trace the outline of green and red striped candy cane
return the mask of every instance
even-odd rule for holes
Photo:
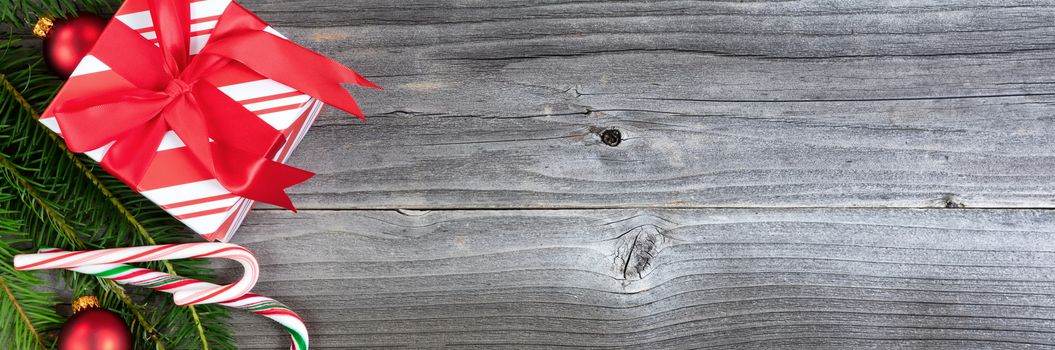
[[[57,249],[44,249],[35,254],[17,255],[14,260],[15,268],[21,270],[36,270],[61,268],[114,280],[119,283],[144,287],[172,294],[178,305],[186,305],[216,303],[220,305],[246,310],[273,320],[283,326],[290,333],[292,350],[308,350],[308,334],[302,319],[287,306],[273,299],[248,292],[256,282],[259,269],[254,256],[246,249],[236,245],[225,243],[188,243],[168,245],[108,249],[104,250],[70,252]],[[128,265],[123,263],[176,259],[181,258],[225,258],[237,261],[245,267],[245,273],[240,281],[224,286]]]

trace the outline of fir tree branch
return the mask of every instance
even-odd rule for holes
[[[109,247],[180,242],[185,231],[180,224],[144,198],[81,157],[68,151],[62,140],[40,123],[38,110],[49,102],[59,82],[39,72],[39,58],[31,51],[11,47],[17,41],[0,42],[0,73],[13,73],[0,79],[0,139],[0,155],[5,156],[8,164],[0,169],[10,169],[8,182],[15,181],[16,186],[5,186],[0,182],[0,193],[8,187],[18,192],[27,184],[36,190],[36,203],[28,193],[20,197],[45,208],[19,214],[24,222],[34,226],[27,228],[35,238],[37,246],[68,246],[77,250],[82,246]],[[233,348],[233,339],[225,323],[227,311],[215,306],[180,307],[173,305],[166,294],[147,292],[147,302],[157,306],[149,309],[149,318],[116,283],[66,273],[67,282],[78,285],[78,291],[111,295],[115,298],[103,298],[104,305],[117,311],[126,310],[135,334],[141,339],[178,348]],[[209,279],[197,260],[145,263],[157,269],[186,276]],[[48,243],[57,236],[66,243]],[[94,236],[82,236],[77,232],[96,232]],[[71,233],[79,244],[74,244],[67,233]],[[20,203],[13,206],[37,207]],[[54,225],[53,220],[60,220],[61,225]],[[0,208],[5,205],[0,197]]]
[[[19,93],[17,88],[7,79],[6,75],[0,73],[0,81],[2,81],[4,89],[9,92],[20,106],[32,115],[39,118],[39,115],[28,101]]]
[[[66,236],[68,241],[79,250],[84,250],[90,248],[70,226],[56,208],[43,198],[33,183],[25,179],[16,166],[5,156],[0,153],[0,166],[4,172],[8,174],[7,178],[12,179],[18,183],[14,186],[20,187],[23,195],[31,198],[22,198],[33,202],[26,204],[43,210],[43,215],[47,217],[49,222]],[[107,290],[115,294],[129,309],[150,335],[151,339],[160,350],[165,350],[164,344],[157,337],[153,325],[148,322],[143,314],[138,310],[137,306],[124,291],[122,287],[112,280],[98,278],[100,283],[108,287]],[[0,75],[5,87],[10,85],[3,75]]]
[[[0,325],[0,342],[13,349],[46,348],[53,342],[54,337],[48,332],[60,327],[62,318],[54,309],[55,294],[42,288],[45,282],[35,276],[36,272],[18,271],[8,264],[0,264]],[[24,253],[13,246],[28,242],[26,233],[21,231],[22,226],[19,221],[10,217],[13,211],[0,209],[0,247],[0,260],[9,261],[14,255]],[[18,199],[0,189],[0,203]]]
[[[23,198],[23,200],[29,200],[33,202],[25,204],[41,209],[50,223],[64,233],[68,241],[79,250],[88,249],[88,245],[84,242],[50,203],[43,198],[31,182],[25,179],[14,164],[10,162],[8,158],[0,154],[0,165],[3,171],[8,174],[8,178],[13,179],[22,190],[22,194],[31,198]],[[98,278],[99,282],[105,286],[107,291],[113,293],[125,304],[150,335],[151,339],[159,350],[165,350],[164,345],[157,336],[153,326],[139,310],[137,306],[124,291],[123,287],[111,280]],[[4,78],[0,74],[0,79]]]
[[[47,348],[40,334],[33,325],[31,320],[23,308],[17,297],[15,295],[4,278],[0,275],[0,288],[2,288],[5,294],[14,306],[19,316],[29,330],[29,332],[33,334],[37,344],[42,349]]]
[[[78,172],[90,181],[92,185],[120,215],[140,238],[152,245],[156,244],[156,240],[136,217],[105,184],[100,178],[93,173],[91,168],[66,148],[61,140],[55,134],[45,130],[42,124],[37,121],[39,114],[19,91],[13,82],[4,75],[0,74],[0,84],[8,97],[15,101],[23,113],[27,125],[52,139],[51,145],[55,145]],[[26,205],[37,209],[40,218],[45,219],[64,237],[66,242],[76,249],[80,250],[90,248],[78,235],[76,229],[65,219],[60,210],[41,193],[34,182],[23,174],[12,160],[0,151],[0,170],[7,174],[8,181],[14,181],[12,188],[22,194],[23,201],[27,200]],[[102,279],[97,281],[104,292],[112,293],[125,306],[145,332],[156,349],[166,349],[165,344],[161,342],[154,324],[140,311],[138,307],[128,295],[123,293],[123,289],[112,280]],[[209,345],[202,319],[195,308],[180,308],[189,312],[194,324],[193,329],[198,340],[205,348]],[[178,274],[175,268],[168,260],[162,266],[171,273]],[[186,329],[186,325],[174,324],[170,315],[167,325],[181,329]],[[163,319],[172,313],[159,313]]]
[[[150,246],[157,244],[146,228],[135,216],[105,185],[78,156],[69,150],[61,139],[53,132],[46,130],[47,134],[65,154],[74,165],[96,188],[123,217]],[[4,75],[0,73],[0,81],[9,92],[26,112],[29,117],[36,121],[40,119],[40,114],[14,87]],[[189,312],[192,316],[203,350],[209,350],[209,343],[198,312],[194,305],[188,305]],[[166,272],[170,274],[179,275],[170,261],[162,261]]]
[[[63,18],[85,10],[96,13],[112,9],[113,0],[5,0],[0,3],[0,23],[6,23],[18,28],[27,27],[27,34],[32,26],[41,16],[49,15]]]
[[[8,177],[16,182],[16,188],[20,188],[22,193],[28,196],[32,203],[25,204],[41,209],[49,222],[67,237],[68,242],[73,244],[78,250],[90,249],[88,245],[80,238],[76,232],[66,221],[63,215],[42,196],[33,183],[27,180],[13,163],[4,155],[0,153],[0,166],[4,172],[9,173]],[[99,282],[107,286],[107,290],[115,294],[129,309],[135,317],[148,332],[151,339],[159,350],[165,350],[164,345],[157,336],[153,326],[138,309],[138,307],[124,291],[122,287],[113,281],[99,278]],[[29,107],[29,111],[36,113],[4,74],[0,74],[0,82],[5,90],[13,96],[24,107]]]
[[[25,178],[14,164],[4,155],[0,153],[0,165],[10,180],[16,182],[14,185],[21,189],[20,193],[25,201],[27,196],[34,203],[25,203],[44,210],[43,214],[53,226],[66,236],[68,241],[75,244],[80,251],[88,248],[78,237],[76,233],[66,222],[51,205],[49,205],[33,184]],[[1,74],[0,80],[7,82]]]

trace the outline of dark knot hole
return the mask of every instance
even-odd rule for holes
[[[621,133],[618,129],[609,129],[604,131],[600,135],[601,141],[605,144],[609,146],[614,147],[620,144],[622,140]]]

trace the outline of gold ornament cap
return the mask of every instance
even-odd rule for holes
[[[72,303],[72,310],[74,314],[86,309],[95,308],[100,308],[101,306],[98,300],[95,296],[82,296],[75,299]]]
[[[33,34],[41,39],[45,39],[47,36],[50,30],[54,25],[54,16],[46,15],[39,18],[33,29]]]

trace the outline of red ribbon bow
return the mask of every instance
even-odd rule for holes
[[[285,141],[284,135],[203,79],[229,64],[241,64],[260,74],[361,118],[362,114],[351,95],[341,86],[343,82],[374,88],[379,87],[343,65],[263,30],[267,24],[237,4],[231,3],[220,17],[206,46],[195,56],[189,55],[190,0],[149,0],[150,10],[159,45],[155,45],[124,24],[110,24],[91,53],[136,87],[116,93],[102,93],[74,98],[55,107],[55,115],[66,142],[73,152],[86,152],[113,143],[100,163],[132,187],[141,182],[167,130],[173,130],[204,167],[226,189],[239,196],[295,210],[284,189],[309,179],[314,174],[271,160],[274,154]]]

